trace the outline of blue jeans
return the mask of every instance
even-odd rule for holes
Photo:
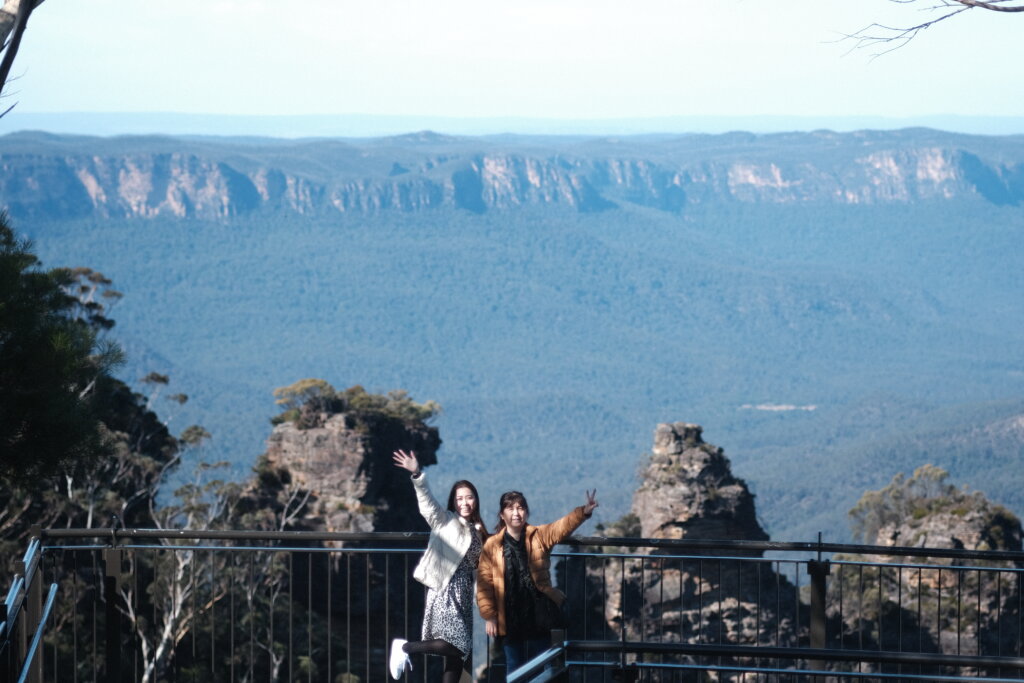
[[[522,639],[513,639],[505,637],[503,644],[507,676],[524,664],[550,647],[550,638]]]

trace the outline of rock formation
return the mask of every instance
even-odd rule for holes
[[[238,504],[240,526],[251,529],[325,531],[428,531],[427,525],[419,514],[409,474],[393,465],[392,453],[398,449],[415,451],[422,466],[436,465],[436,452],[441,443],[437,430],[417,418],[395,414],[393,398],[420,409],[406,400],[402,392],[376,397],[357,387],[341,393],[332,392],[321,402],[343,407],[343,411],[316,411],[311,401],[279,417],[252,478]],[[322,625],[332,614],[337,625],[332,634],[336,671],[366,672],[386,659],[386,648],[392,637],[405,633],[415,638],[422,616],[424,587],[412,578],[413,555],[362,553],[357,551],[380,543],[345,542],[344,547],[358,549],[352,553],[289,553],[286,565],[264,568],[269,592],[294,601],[297,611],[307,610]],[[327,647],[324,628],[315,632],[321,652]],[[261,563],[284,562],[268,553],[258,556]],[[339,680],[360,680],[355,676]]]
[[[899,132],[795,133],[768,136],[734,133],[717,136],[682,136],[660,139],[566,141],[559,138],[504,142],[423,134],[367,141],[279,142],[194,141],[153,137],[103,139],[20,133],[0,138],[0,200],[15,217],[36,219],[177,217],[223,220],[234,216],[285,213],[307,216],[383,211],[408,212],[446,207],[476,212],[530,205],[558,205],[582,212],[607,210],[624,202],[674,212],[693,204],[722,202],[870,204],[972,198],[1002,205],[1024,202],[1024,150],[1014,137],[994,141],[921,130]]]
[[[655,432],[652,454],[647,465],[640,473],[640,485],[634,496],[631,511],[639,520],[641,536],[645,538],[744,540],[765,541],[769,538],[756,519],[754,500],[744,481],[733,476],[728,459],[722,449],[703,442],[701,427],[692,423],[659,424]]]
[[[1019,562],[882,556],[838,556],[837,560],[880,562],[890,565],[881,570],[866,571],[855,565],[835,566],[829,588],[829,615],[840,620],[846,642],[865,642],[875,648],[880,637],[885,648],[916,651],[992,655],[1016,653],[1022,636],[1020,607],[1022,591]],[[948,473],[930,464],[918,468],[909,479],[900,474],[882,490],[867,492],[851,513],[861,540],[870,545],[952,549],[1021,551],[1022,545],[1022,522],[1008,510],[988,500],[984,494],[957,488],[948,482]],[[839,599],[842,590],[851,595],[861,591],[873,596],[865,605]],[[949,569],[917,568],[917,562]]]
[[[761,552],[748,552],[745,560],[720,559],[704,552],[661,550],[653,551],[637,550],[649,553],[649,558],[593,563],[587,568],[589,608],[600,609],[600,617],[593,620],[603,632],[612,632],[616,638],[625,629],[627,639],[660,642],[719,642],[735,644],[790,645],[806,639],[806,619],[793,584],[776,570],[776,563],[749,560]],[[653,453],[640,474],[641,483],[635,495],[630,513],[620,522],[603,531],[609,536],[721,540],[769,540],[756,519],[753,499],[744,482],[732,475],[729,461],[720,448],[703,442],[701,427],[690,423],[659,424],[655,433]]]
[[[799,585],[810,588],[805,565],[759,561],[757,551],[735,559],[716,557],[701,549],[628,549],[647,555],[643,558],[584,559],[585,588],[571,598],[587,605],[589,623],[571,635],[583,638],[750,645],[809,646],[810,609]],[[963,560],[876,555],[832,558],[826,578],[825,645],[847,649],[999,655],[1016,655],[1022,638],[1020,563],[995,558]],[[652,454],[641,471],[630,514],[604,531],[611,537],[674,539],[767,540],[767,535],[757,522],[753,498],[743,481],[734,477],[722,449],[703,442],[700,426],[676,422],[657,426]],[[926,464],[907,479],[900,475],[881,491],[868,492],[851,514],[856,532],[867,545],[1019,551],[1022,545],[1022,524],[1013,514],[976,493],[951,486],[946,471]],[[861,664],[866,674],[879,668]]]
[[[436,452],[441,442],[436,428],[417,423],[406,423],[398,419],[362,416],[354,413],[322,414],[318,426],[304,428],[294,422],[286,422],[275,427],[268,440],[266,454],[260,466],[261,482],[273,488],[275,481],[287,488],[289,497],[300,496],[307,501],[295,527],[329,531],[426,531],[426,526],[418,512],[408,473],[393,467],[392,454],[396,449],[414,450],[422,466],[436,464]]]

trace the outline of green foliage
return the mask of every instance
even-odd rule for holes
[[[226,464],[197,463],[193,478],[176,488],[174,501],[159,506],[156,499],[165,479],[188,449],[198,453],[211,434],[204,428],[193,424],[176,440],[150,407],[158,389],[170,384],[167,374],[149,373],[141,382],[155,389],[148,399],[110,375],[108,370],[121,359],[118,347],[100,337],[115,324],[107,315],[121,294],[108,289],[110,279],[88,268],[42,271],[28,244],[17,240],[0,215],[0,453],[0,555],[8,565],[21,555],[30,526],[95,528],[99,526],[168,527],[217,528],[226,525],[241,488],[213,475]],[[154,642],[169,635],[162,625],[179,626],[182,615],[171,617],[167,606],[188,590],[205,606],[220,600],[216,585],[197,582],[195,571],[183,575],[197,555],[174,552],[135,558],[133,570],[157,578],[146,585],[145,595],[131,596],[137,585],[130,582],[121,588],[125,604],[147,604],[146,617],[131,621],[136,636]],[[54,578],[66,587],[63,595],[74,595],[86,603],[96,598],[89,580],[70,571]],[[67,628],[50,636],[56,653],[65,661],[73,644]],[[60,602],[55,619],[60,624],[79,618],[74,600]],[[170,400],[181,407],[187,400],[185,394],[175,394]]]
[[[167,385],[170,380],[167,375],[156,372],[151,372],[139,380],[145,384],[156,385]]]
[[[638,538],[642,536],[641,520],[632,512],[628,512],[622,518],[608,525],[599,522],[595,528],[596,535],[611,538]],[[625,547],[615,546],[601,546],[599,550],[595,548],[594,552],[622,552]],[[636,548],[630,547],[626,551],[633,552]]]
[[[891,482],[880,490],[865,492],[859,501],[848,513],[854,538],[867,543],[875,542],[878,531],[888,525],[896,525],[920,520],[937,513],[945,513],[961,518],[973,510],[986,513],[988,518],[982,526],[999,548],[1005,542],[1004,529],[1015,525],[1019,527],[1020,521],[1002,506],[992,505],[981,492],[970,492],[948,483],[949,473],[942,468],[927,464],[916,469],[909,479],[902,472],[895,475]]]
[[[300,428],[319,427],[322,413],[349,413],[361,423],[380,417],[394,419],[410,424],[427,421],[441,412],[440,405],[433,400],[421,404],[414,402],[405,390],[393,390],[384,395],[368,393],[360,384],[338,392],[326,381],[318,379],[303,379],[289,386],[274,389],[277,404],[285,406],[285,411],[271,419],[272,424],[280,424],[284,422],[295,422]]]
[[[5,214],[0,214],[0,476],[23,483],[70,468],[87,468],[90,461],[110,452],[111,445],[104,437],[100,427],[101,402],[96,388],[110,379],[109,370],[123,359],[117,345],[99,340],[98,332],[113,324],[103,314],[102,304],[77,296],[79,274],[66,269],[42,270],[29,242],[17,239]]]
[[[270,418],[270,422],[274,426],[288,422],[294,422],[298,421],[301,415],[301,411],[295,407]]]
[[[184,430],[178,438],[181,443],[191,446],[197,446],[211,438],[211,434],[204,428],[198,425],[192,425]]]
[[[414,402],[405,390],[393,390],[384,395],[373,394],[369,393],[360,385],[355,385],[341,393],[340,397],[348,409],[361,416],[380,415],[399,420],[406,423],[426,422],[441,413],[441,407],[436,401],[429,400],[421,404]]]
[[[640,537],[642,533],[641,528],[641,522],[638,516],[631,512],[623,516],[612,528],[621,536],[628,537]]]
[[[320,411],[328,410],[331,406],[336,393],[333,387],[324,380],[310,378],[300,380],[286,387],[277,388],[273,392],[278,405],[284,406],[286,410],[293,410],[305,407]]]
[[[18,243],[0,219],[0,407],[0,422],[20,420],[22,432],[2,427],[3,459],[0,476],[0,552],[6,565],[21,555],[31,526],[92,528],[120,524],[131,527],[152,527],[161,521],[156,499],[165,475],[174,470],[182,454],[182,447],[198,447],[210,434],[197,425],[185,430],[181,442],[172,436],[164,423],[150,408],[152,402],[109,374],[108,369],[121,358],[119,348],[99,337],[115,325],[108,312],[121,295],[106,288],[112,283],[99,272],[86,268],[41,271],[26,243]],[[143,382],[166,387],[170,378],[153,372]],[[36,432],[43,428],[66,433],[46,435],[50,441],[41,442]],[[17,471],[10,471],[22,456],[34,459]],[[183,494],[201,497],[209,491],[184,489]],[[171,400],[180,407],[188,400],[182,393]],[[60,610],[75,608],[65,601]],[[62,612],[57,619],[74,618]]]
[[[909,518],[919,519],[957,495],[956,488],[946,483],[948,472],[932,465],[927,464],[916,469],[912,477],[908,478],[902,473],[896,474],[890,483],[880,490],[866,492],[848,514],[855,539],[868,543],[873,542],[879,529],[889,524],[898,524]]]
[[[111,524],[115,515],[126,526],[152,527],[154,523],[151,513],[161,479],[166,472],[174,468],[180,455],[179,443],[155,414],[146,408],[146,400],[120,381],[108,378],[96,385],[99,428],[107,444],[107,453],[82,462],[58,476],[28,482],[0,477],[0,517],[5,521],[0,527],[0,555],[12,560],[18,553],[31,526],[92,528]]]
[[[153,549],[132,554],[133,573],[146,577],[145,582],[127,582],[118,589],[124,604],[146,605],[143,613],[127,612],[128,624],[140,643],[141,680],[165,680],[171,660],[186,653],[176,652],[174,646],[186,633],[206,632],[208,641],[227,634],[216,624],[210,624],[210,616],[225,599],[237,599],[228,592],[243,574],[227,554],[198,553],[176,538],[160,538]],[[199,458],[200,445],[207,435],[201,427],[194,426],[185,431],[192,433],[189,443],[192,450],[190,479],[175,490],[172,498],[161,506],[151,505],[153,524],[160,529],[219,529],[232,528],[236,519],[235,507],[242,493],[241,485],[218,478],[217,474],[226,468],[227,463],[208,463]],[[191,665],[185,656],[180,670],[189,671]],[[207,681],[204,671],[195,670]]]
[[[3,576],[13,576],[13,563],[24,551],[30,529],[34,524],[44,528],[90,528],[110,526],[119,521],[128,527],[151,528],[156,525],[154,511],[158,489],[164,474],[174,468],[180,454],[178,443],[155,414],[147,409],[146,399],[115,379],[106,378],[97,382],[95,390],[100,428],[109,450],[106,454],[82,462],[58,476],[26,482],[0,478],[0,571]],[[74,632],[71,628],[55,629],[49,638],[64,671],[69,669],[72,660],[90,662],[89,656],[82,660],[81,653],[88,651],[82,635],[95,629],[102,630],[102,621],[84,628],[83,607],[97,599],[95,583],[89,580],[90,570],[84,567],[71,568],[58,562],[54,579],[60,583],[62,599],[57,602],[54,624],[79,622],[78,658],[75,654]]]

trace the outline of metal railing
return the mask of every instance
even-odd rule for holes
[[[529,665],[541,679],[559,675],[581,680],[700,680],[698,672],[711,672],[719,680],[889,679],[956,680],[980,676],[996,679],[1024,679],[1022,587],[1024,553],[825,544],[584,537],[569,539],[555,554],[554,579],[568,596],[566,636],[549,661]],[[393,637],[419,638],[424,589],[410,577],[428,536],[422,533],[363,533],[37,529],[0,614],[0,657],[7,680],[46,681],[322,681],[354,683],[389,680],[386,652]],[[497,682],[505,678],[500,650],[478,635],[474,675]],[[414,659],[413,681],[438,678],[437,658]],[[45,608],[43,586],[50,586]]]
[[[36,529],[36,537],[31,540],[22,559],[16,563],[16,574],[6,597],[0,608],[0,674],[4,680],[30,681],[36,683],[41,680],[41,661],[39,655],[39,645],[56,596],[56,586],[50,586],[45,609],[42,602],[42,584],[40,566],[42,555],[42,546]]]
[[[620,548],[609,548],[610,540],[576,539],[574,551],[563,553],[563,584],[576,594],[569,597],[584,606],[603,605],[604,614],[586,614],[569,626],[565,663],[570,672],[598,670],[601,680],[643,677],[655,680],[685,680],[696,671],[715,672],[718,680],[768,680],[853,679],[962,680],[979,676],[1020,680],[1024,667],[1023,553],[815,543],[766,543],[637,539],[615,539]],[[588,551],[603,545],[599,554]]]
[[[1007,668],[1010,661],[1017,670],[1024,668],[1024,661],[1019,658],[957,657],[908,653],[861,652],[826,649],[727,646],[608,641],[564,641],[541,653],[507,677],[507,683],[540,683],[577,674],[577,678],[597,679],[578,675],[594,671],[604,680],[611,671],[611,680],[691,680],[686,676],[698,672],[716,672],[722,680],[818,680],[839,681],[890,680],[959,682],[981,680],[992,682],[1020,681],[1020,677],[937,674],[936,669],[943,667],[961,669],[968,666],[983,669]],[[896,672],[851,670],[829,665],[850,664],[891,665],[900,669]],[[587,659],[586,654],[600,654],[604,659]],[[785,667],[770,664],[774,660],[785,662]]]

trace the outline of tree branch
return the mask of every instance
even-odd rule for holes
[[[997,5],[996,3],[1010,0],[994,0],[991,2],[982,2],[978,0],[954,0],[957,2],[968,7],[977,7],[992,11],[1007,12],[1024,12],[1024,5],[1008,6]]]
[[[980,0],[938,0],[929,7],[921,8],[927,12],[943,12],[939,16],[917,24],[903,27],[873,23],[851,34],[844,35],[842,40],[854,41],[853,49],[882,45],[890,46],[873,56],[876,57],[904,46],[913,39],[922,31],[966,11],[977,8],[993,11],[1011,13],[1024,12],[1024,4],[1006,5],[1000,3],[1007,2],[1020,2],[1020,0],[991,0],[987,2]],[[921,0],[890,0],[898,4],[916,4]]]
[[[3,44],[4,55],[0,65],[0,95],[5,87],[27,25],[28,19],[33,10],[41,4],[44,0],[6,0],[0,11],[0,40]]]

